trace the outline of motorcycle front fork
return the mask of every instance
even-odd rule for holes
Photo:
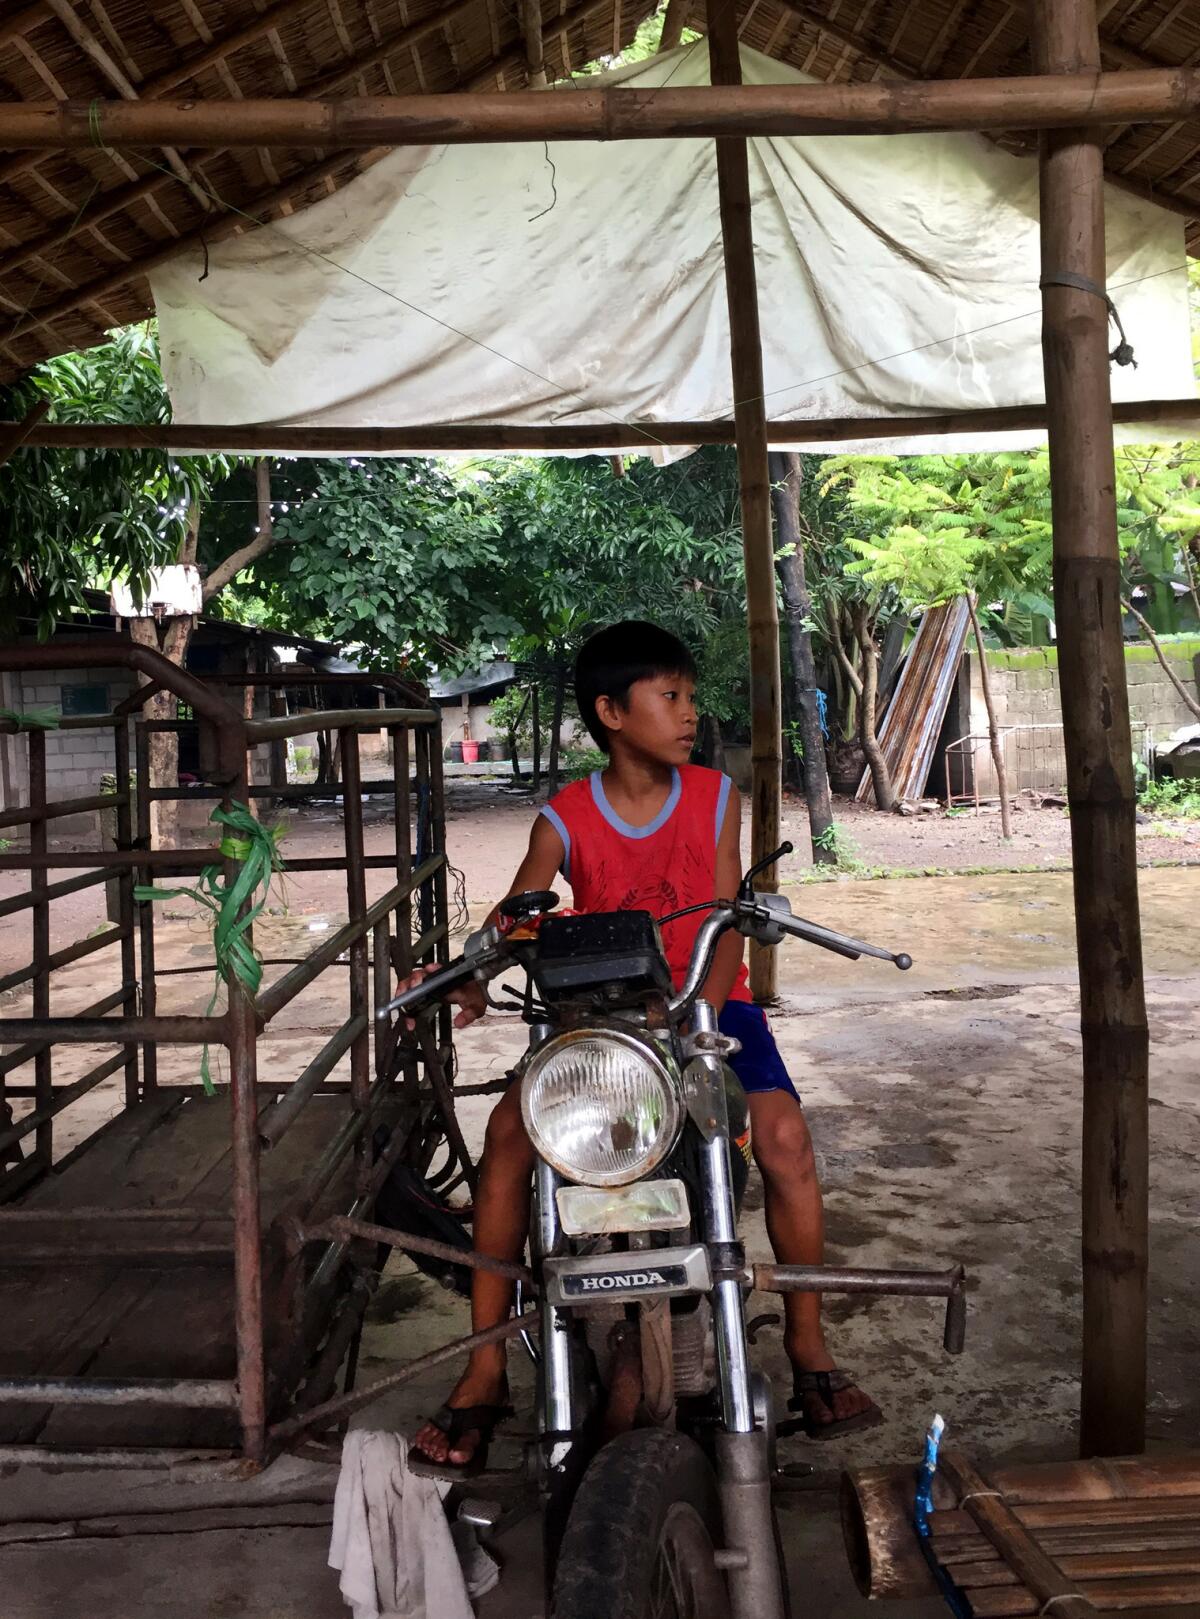
[[[756,1428],[741,1283],[728,1276],[714,1283],[712,1306],[723,1429],[716,1436],[717,1471],[726,1553],[738,1557],[739,1566],[730,1564],[729,1592],[734,1619],[786,1619],[785,1575],[778,1554],[772,1505],[768,1435]],[[732,1178],[729,1136],[722,1084],[712,1089],[721,1098],[716,1107],[716,1125],[705,1132],[702,1162],[704,1236],[718,1270],[729,1265],[737,1248],[737,1213]],[[697,1000],[691,1018],[693,1034],[718,1034],[717,1015],[708,1002]]]

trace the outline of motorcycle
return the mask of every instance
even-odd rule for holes
[[[946,1348],[960,1349],[966,1311],[962,1270],[891,1273],[773,1265],[748,1268],[736,1224],[749,1164],[748,1106],[727,1059],[738,1050],[701,994],[720,939],[731,928],[764,947],[793,937],[853,960],[867,955],[907,970],[912,959],[796,917],[785,895],[754,892],[753,878],[792,848],[785,845],[746,873],[735,898],[687,908],[704,912],[683,986],[673,988],[659,929],[688,911],[655,920],[647,911],[556,916],[553,892],[522,893],[505,901],[496,923],[471,936],[461,957],[395,997],[378,1015],[415,1016],[473,977],[483,986],[516,964],[528,975],[522,1010],[531,1036],[517,1073],[524,1123],[537,1153],[530,1244],[538,1294],[538,1330],[524,1335],[538,1366],[538,1441],[531,1454],[541,1504],[550,1614],[557,1619],[786,1619],[786,1583],[771,1500],[776,1428],[768,1382],[749,1363],[745,1301],[749,1287],[938,1294],[947,1298]]]

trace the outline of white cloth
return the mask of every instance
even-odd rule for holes
[[[174,420],[222,424],[594,423],[731,417],[732,385],[713,141],[677,140],[437,146],[395,149],[340,191],[287,218],[176,257],[151,274]],[[773,419],[920,414],[1042,402],[1037,159],[1012,155],[973,133],[897,136],[757,138],[748,142],[768,413]],[[1107,278],[1140,368],[1112,368],[1117,399],[1194,398],[1183,220],[1136,196],[1106,188]],[[606,75],[608,82],[641,89],[708,82],[707,50],[698,43]],[[1036,444],[1043,432],[907,441],[918,452]],[[746,84],[804,82],[805,75],[743,46]],[[1123,440],[1152,441],[1163,429],[1121,427]],[[878,452],[904,440],[868,442]]]
[[[472,1619],[472,1610],[459,1553],[441,1501],[448,1486],[408,1472],[406,1439],[394,1433],[352,1429],[345,1437],[334,1506],[329,1565],[340,1572],[340,1590],[355,1619]],[[476,1543],[474,1550],[495,1565]]]

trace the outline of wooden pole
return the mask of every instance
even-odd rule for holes
[[[1040,163],[1044,365],[1050,442],[1056,619],[1073,861],[1083,1049],[1083,1314],[1081,1450],[1084,1455],[1138,1453],[1145,1437],[1148,1210],[1148,1046],[1137,886],[1132,744],[1122,638],[1106,305],[1102,141],[1091,127],[1042,135]],[[1098,28],[1094,0],[1034,0],[1030,14],[1034,61],[1045,69],[1086,72],[1099,64]]]
[[[782,743],[780,652],[760,327],[752,228],[748,146],[743,139],[719,139],[716,143],[719,206],[729,316],[735,428],[738,460],[746,585],[750,667],[752,783],[751,822],[751,859],[756,862],[780,844]],[[707,0],[708,43],[713,86],[739,86],[742,80],[735,11],[725,0]],[[771,1000],[777,991],[775,951],[752,945],[750,953],[751,990],[757,1001]],[[774,866],[759,878],[759,887],[770,892],[778,886]]]
[[[1095,125],[1186,121],[1200,106],[1200,69],[1179,67],[1139,71],[1083,72],[989,79],[769,85],[722,84],[644,89],[600,86],[515,93],[465,91],[417,96],[169,101],[44,100],[0,103],[0,149],[16,151],[167,146],[197,149],[264,146],[333,151],[391,146],[557,140],[663,139],[1070,128],[1085,118]]]
[[[650,450],[659,447],[734,443],[735,429],[732,420],[639,422],[614,420],[610,422],[552,425],[493,423],[424,424],[331,427],[258,424],[189,424],[185,422],[132,424],[0,422],[0,460],[11,430],[20,430],[22,444],[29,447],[111,449],[138,448],[280,454],[314,451],[325,455],[427,453],[454,450]],[[1042,403],[909,417],[898,415],[767,421],[768,444],[818,443],[1045,429],[1048,411]],[[1162,425],[1166,442],[1200,435],[1200,401],[1193,399],[1126,401],[1113,407],[1114,421]]]
[[[801,765],[809,822],[813,865],[836,865],[838,856],[833,840],[834,823],[810,629],[812,605],[806,579],[804,541],[799,522],[799,501],[803,475],[799,455],[773,451],[768,458],[780,551],[777,561],[790,653],[792,702],[797,713],[803,750]]]
[[[668,0],[665,13],[659,47],[660,53],[675,49],[680,44],[683,30],[691,7],[690,0]]]

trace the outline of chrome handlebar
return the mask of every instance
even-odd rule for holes
[[[752,898],[718,902],[699,928],[684,985],[667,1006],[673,1018],[682,1019],[690,1012],[709,974],[720,938],[732,928],[766,947],[776,946],[788,935],[854,960],[865,955],[893,963],[899,970],[909,970],[912,957],[834,931],[794,915],[786,895],[757,893]],[[407,989],[376,1011],[381,1021],[394,1011],[409,1017],[473,977],[483,982],[497,975],[508,963],[500,935],[492,928],[470,937],[464,955]]]

